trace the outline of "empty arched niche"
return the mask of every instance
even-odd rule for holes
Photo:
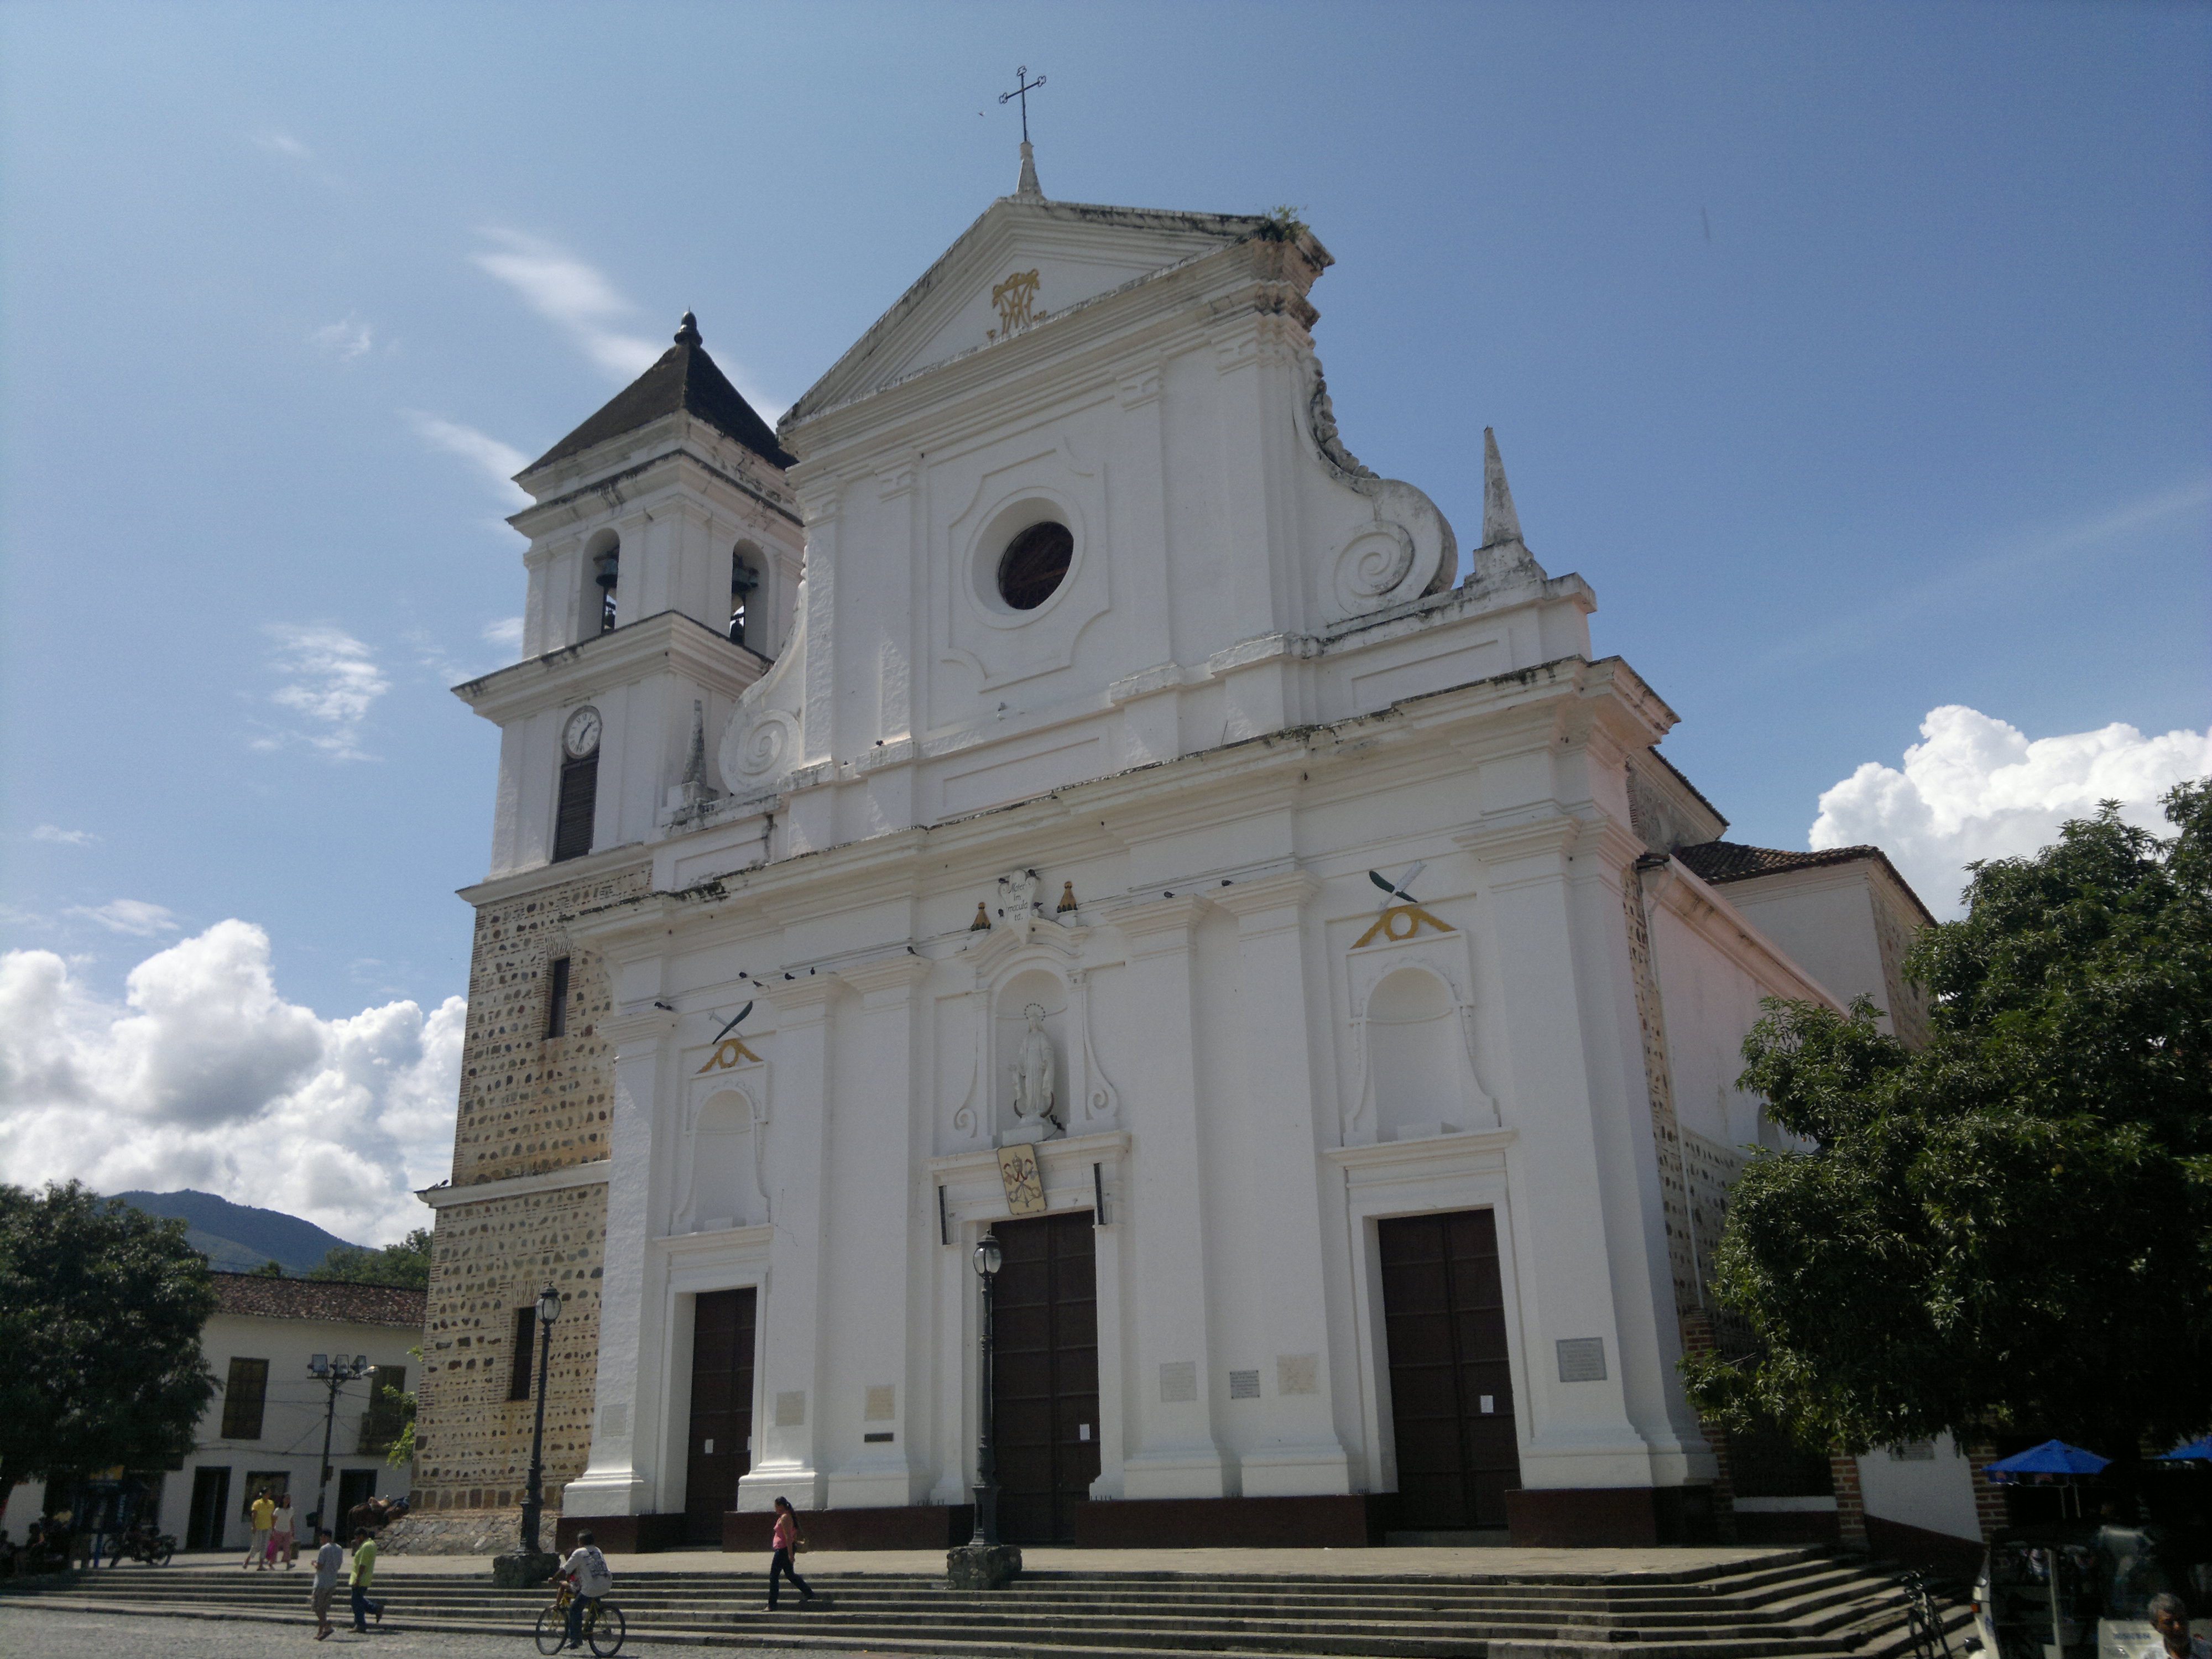
[[[765,1219],[757,1169],[757,1133],[750,1101],[737,1091],[725,1091],[712,1097],[702,1106],[691,1149],[690,1194],[683,1218],[690,1231],[713,1231],[751,1224]]]
[[[1476,1091],[1455,999],[1449,987],[1434,972],[1411,966],[1393,971],[1376,985],[1368,1000],[1364,1035],[1379,1140],[1392,1140],[1469,1127],[1477,1108]]]

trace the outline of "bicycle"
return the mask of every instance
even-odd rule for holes
[[[626,1633],[626,1621],[619,1607],[603,1598],[586,1604],[580,1620],[580,1632],[591,1651],[600,1659],[606,1659],[620,1650]],[[553,1604],[541,1611],[535,1626],[535,1643],[539,1654],[550,1656],[560,1651],[566,1641],[568,1612],[575,1595],[574,1584],[563,1583]]]
[[[1943,1621],[1925,1576],[1917,1571],[1904,1573],[1899,1583],[1908,1619],[1910,1638],[1918,1659],[1951,1659],[1951,1649]]]

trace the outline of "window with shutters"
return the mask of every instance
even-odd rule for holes
[[[570,977],[570,957],[563,957],[553,960],[550,964],[549,1008],[545,1036],[550,1039],[565,1036]]]
[[[379,1364],[371,1376],[371,1400],[362,1421],[358,1455],[382,1456],[387,1454],[406,1424],[407,1407],[401,1396],[406,1389],[407,1368],[403,1365]]]
[[[531,1396],[532,1370],[536,1336],[536,1310],[533,1304],[515,1310],[514,1330],[514,1352],[508,1399],[512,1401],[526,1401]]]
[[[254,1440],[262,1437],[270,1362],[266,1359],[234,1358],[229,1361],[220,1437],[228,1440]]]
[[[595,752],[580,759],[565,759],[562,767],[552,860],[561,861],[583,856],[591,852],[596,804],[596,787],[599,755]]]

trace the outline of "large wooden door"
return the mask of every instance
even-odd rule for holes
[[[750,1468],[756,1289],[747,1287],[697,1295],[695,1304],[685,1511],[685,1537],[691,1543],[720,1544],[724,1514],[737,1508],[738,1483]]]
[[[1098,1384],[1094,1236],[1091,1213],[1086,1212],[994,1223],[1004,1256],[995,1285],[994,1401],[1000,1534],[1008,1542],[1073,1542],[1076,1511],[1099,1472]]]
[[[1378,1235],[1397,1466],[1400,1528],[1409,1529],[1502,1528],[1506,1523],[1504,1492],[1520,1483],[1502,1287],[1493,1212],[1473,1210],[1380,1221]]]

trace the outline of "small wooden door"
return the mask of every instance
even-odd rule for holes
[[[1086,1212],[994,1223],[1004,1261],[995,1283],[994,1405],[1000,1536],[1011,1542],[1073,1542],[1077,1505],[1087,1501],[1090,1485],[1100,1472],[1094,1221]]]
[[[1521,1483],[1494,1212],[1486,1209],[1382,1220],[1378,1233],[1398,1479],[1399,1526],[1407,1530],[1493,1528],[1506,1526],[1504,1492]]]
[[[685,1534],[688,1542],[720,1545],[724,1514],[737,1508],[738,1482],[750,1471],[757,1290],[745,1288],[700,1294],[696,1297],[686,1484]]]
[[[204,1466],[196,1468],[188,1515],[185,1547],[187,1550],[222,1550],[232,1472],[228,1467],[211,1468]]]

